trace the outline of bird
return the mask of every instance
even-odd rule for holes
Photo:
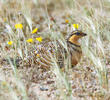
[[[76,31],[71,32],[74,34],[71,34],[67,40],[67,43],[68,47],[71,57],[71,63],[73,67],[76,65],[77,65],[81,58],[82,54],[81,44],[79,43],[79,39],[80,39],[85,36],[87,35],[87,34],[81,31],[76,30]]]
[[[63,68],[65,65],[65,59],[69,58],[70,63],[71,67],[73,67],[77,65],[81,58],[82,54],[81,43],[80,45],[79,40],[83,37],[87,35],[87,34],[83,32],[80,30],[74,30],[65,40],[66,46],[68,48],[65,48],[65,46],[64,46],[58,41],[53,42],[49,41],[51,42],[46,42],[41,45],[41,44],[38,46],[35,52],[36,55],[40,57],[37,57],[36,61],[39,62],[40,65],[46,67],[50,67],[48,66],[52,65],[52,58],[56,58],[53,60],[56,60],[57,63],[60,68]]]

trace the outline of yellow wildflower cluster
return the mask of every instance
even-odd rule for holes
[[[35,41],[31,38],[30,38],[26,40],[28,43],[33,43]],[[37,37],[36,40],[40,42],[42,42],[42,37]]]
[[[12,45],[13,43],[13,41],[8,41],[7,43],[8,45]]]
[[[32,38],[30,38],[26,40],[26,42],[31,43],[35,42],[34,41],[34,39]],[[42,42],[42,37],[37,37],[36,40],[40,42]],[[8,45],[12,45],[13,43],[13,41],[8,41],[7,43]]]
[[[65,23],[69,23],[69,20],[67,19],[66,18]]]
[[[38,40],[36,41],[42,42],[42,37],[39,37],[35,39]]]
[[[38,54],[35,55],[38,57],[40,57],[40,55]]]
[[[18,29],[22,29],[23,27],[23,25],[21,24],[15,24],[15,28]]]
[[[30,38],[26,40],[28,43],[33,43],[35,41],[31,38]]]
[[[80,28],[79,27],[79,25],[77,24],[73,24],[73,27],[76,29]]]

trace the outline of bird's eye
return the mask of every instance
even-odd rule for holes
[[[78,32],[76,32],[76,35],[80,35],[80,33]]]

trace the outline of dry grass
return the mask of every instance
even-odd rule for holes
[[[110,60],[110,31],[109,26],[110,22],[109,18],[110,14],[109,10],[110,10],[110,0],[1,0],[0,3],[0,63],[0,100],[6,100],[7,98],[10,100],[45,100],[43,99],[50,100],[84,100],[88,99],[93,100],[110,100],[110,95],[109,97],[110,91]],[[72,24],[78,23],[81,30],[82,30],[89,35],[82,40],[82,44],[83,56],[79,64],[75,68],[71,69],[67,69],[66,72],[62,72],[59,68],[56,62],[56,59],[52,57],[53,63],[49,70],[48,67],[40,65],[39,63],[35,63],[35,59],[39,59],[38,54],[36,57],[34,52],[39,46],[43,44],[47,41],[54,41],[59,40],[63,45],[64,41],[62,36],[68,35],[72,30]],[[27,43],[26,40],[30,38],[34,39],[42,35],[43,41],[41,42],[36,41],[33,43]],[[23,29],[15,29],[15,24],[17,24],[20,23],[23,25]],[[32,30],[37,27],[39,31],[35,34],[31,34]],[[13,41],[13,44],[9,46],[7,43],[9,41]],[[69,24],[65,24],[65,19],[69,20]]]

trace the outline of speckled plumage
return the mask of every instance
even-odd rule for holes
[[[70,62],[72,67],[76,65],[79,62],[82,55],[82,52],[80,44],[79,45],[78,40],[82,37],[86,35],[86,34],[82,32],[77,30],[78,31],[74,31],[67,39],[66,41],[67,51],[65,47],[61,45],[61,43],[57,41],[55,42],[49,42],[41,44],[36,50],[36,54],[40,54],[40,56],[38,60],[37,58],[37,62],[39,62],[39,64],[49,67],[47,66],[52,65],[52,56],[55,60],[56,58],[56,61],[59,67],[61,67],[61,68],[65,66],[65,59],[68,59],[69,57]]]

